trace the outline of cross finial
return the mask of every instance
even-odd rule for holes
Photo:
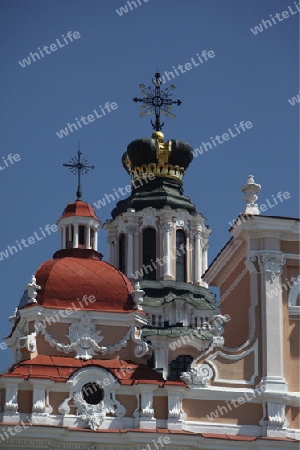
[[[63,165],[64,167],[68,167],[73,174],[75,175],[77,171],[78,179],[78,186],[76,194],[77,196],[77,200],[81,200],[82,196],[81,181],[81,174],[83,175],[87,173],[90,169],[94,169],[96,167],[93,165],[88,165],[88,162],[86,158],[81,158],[82,153],[80,150],[80,142],[78,142],[78,150],[77,157],[78,158],[74,157],[68,162],[70,163],[64,163]]]
[[[175,114],[171,114],[173,104],[181,105],[181,100],[173,100],[170,98],[173,94],[172,90],[176,89],[174,85],[171,85],[170,87],[163,90],[160,88],[163,83],[159,71],[155,75],[155,79],[152,79],[152,83],[154,84],[155,88],[150,86],[146,87],[144,84],[140,84],[141,92],[144,97],[142,98],[133,97],[133,101],[142,103],[141,107],[142,111],[139,115],[144,116],[147,114],[151,114],[154,110],[155,116],[155,122],[151,121],[152,126],[155,131],[160,131],[164,125],[164,121],[162,124],[160,121],[160,115],[161,113],[167,116],[176,117]]]

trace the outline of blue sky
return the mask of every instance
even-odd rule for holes
[[[20,0],[1,0],[1,112],[0,157],[1,218],[0,252],[22,239],[27,239],[46,225],[55,223],[67,203],[75,199],[76,178],[61,165],[76,155],[78,139],[84,155],[97,168],[83,179],[83,199],[91,203],[128,184],[129,179],[121,164],[121,156],[131,139],[151,136],[149,117],[139,118],[139,108],[131,99],[140,95],[139,83],[148,84],[158,68],[162,73],[189,62],[204,50],[214,52],[215,57],[179,75],[172,81],[177,87],[175,96],[184,102],[176,110],[176,119],[166,119],[165,138],[183,140],[195,147],[217,135],[221,135],[241,122],[251,121],[253,127],[195,158],[185,177],[185,194],[190,196],[213,230],[210,241],[209,257],[210,262],[229,238],[229,223],[245,208],[241,188],[250,172],[262,186],[259,204],[281,191],[290,193],[291,198],[266,211],[265,215],[298,216],[298,171],[299,107],[287,101],[299,93],[299,12],[254,35],[250,30],[277,13],[296,9],[293,0],[213,0],[149,0],[120,17],[116,10],[125,5],[125,1],[71,0],[56,1]],[[10,325],[7,318],[18,304],[25,286],[41,263],[50,258],[59,247],[59,237],[56,232],[0,262],[2,310],[0,321],[0,340],[10,332]],[[116,102],[119,108],[61,139],[55,134],[78,117],[90,115],[107,102]],[[18,63],[40,48],[59,42],[64,45],[63,37],[70,31],[78,31],[80,37],[24,67]],[[9,364],[11,357],[9,350],[0,350],[0,370]],[[110,218],[111,204],[96,211],[103,222]],[[106,235],[102,229],[99,250],[106,255]],[[10,153],[20,155],[20,159],[12,164],[6,159]]]

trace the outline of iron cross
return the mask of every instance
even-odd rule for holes
[[[170,87],[163,90],[162,91],[160,87],[163,82],[161,78],[160,73],[156,72],[155,75],[155,79],[151,79],[155,87],[154,89],[150,86],[146,87],[144,84],[140,84],[141,92],[144,97],[142,98],[133,98],[133,102],[140,102],[142,103],[141,107],[142,111],[139,115],[144,116],[147,114],[151,114],[154,110],[155,116],[155,124],[151,119],[151,123],[154,130],[160,131],[164,125],[164,121],[162,124],[160,121],[160,115],[161,113],[165,115],[174,118],[176,114],[171,114],[173,104],[181,105],[181,100],[173,100],[170,98],[173,94],[172,90],[176,89],[174,85],[171,85]]]
[[[83,175],[87,173],[90,169],[94,169],[96,167],[93,165],[88,165],[88,162],[86,158],[81,158],[82,153],[80,150],[80,142],[78,142],[78,152],[77,157],[78,158],[74,157],[68,162],[70,163],[64,163],[63,165],[64,167],[68,167],[72,173],[76,175],[76,171],[77,172],[78,178],[78,186],[76,194],[77,196],[77,200],[81,200],[82,196],[81,183],[81,175]]]

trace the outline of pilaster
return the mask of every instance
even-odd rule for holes
[[[168,342],[165,341],[165,337],[163,336],[153,336],[152,340],[151,341],[153,348],[155,360],[155,368],[157,369],[161,369],[163,370],[162,374],[164,379],[168,379],[168,371],[169,351],[169,347]]]
[[[163,250],[163,254],[162,257],[164,265],[163,266],[163,279],[165,280],[169,280],[173,279],[171,267],[172,267],[171,254],[171,234],[173,230],[173,223],[171,222],[166,222],[162,224],[162,229],[163,233],[162,238],[163,245],[162,246]]]
[[[134,238],[133,240],[134,232],[135,230],[133,226],[128,226],[127,229],[127,261],[126,270],[128,278],[132,278],[132,275],[134,271]]]
[[[284,377],[283,354],[283,323],[282,300],[282,291],[275,288],[281,284],[281,276],[285,260],[284,256],[281,252],[272,251],[268,252],[262,252],[257,256],[261,273],[262,292],[263,300],[262,304],[263,348],[264,355],[263,362],[263,368],[264,374],[263,383],[266,389],[282,393],[287,391],[287,384]]]

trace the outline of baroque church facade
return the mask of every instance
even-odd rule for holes
[[[291,218],[260,216],[256,203],[260,187],[250,175],[243,189],[247,206],[230,230],[232,236],[208,268],[207,255],[210,232],[205,219],[183,191],[183,178],[193,157],[192,149],[187,143],[173,139],[166,141],[162,132],[155,130],[150,138],[133,140],[123,155],[122,162],[132,181],[132,192],[128,198],[118,202],[103,227],[107,233],[108,262],[103,261],[97,242],[101,224],[92,206],[78,198],[66,206],[57,223],[60,233],[60,249],[35,272],[27,286],[18,308],[10,318],[11,332],[6,341],[13,354],[12,366],[0,376],[0,448],[4,450],[20,449],[133,450],[251,449],[297,449],[299,439],[299,319],[300,315],[299,236],[299,220]],[[220,306],[216,302],[210,285],[220,288]]]

